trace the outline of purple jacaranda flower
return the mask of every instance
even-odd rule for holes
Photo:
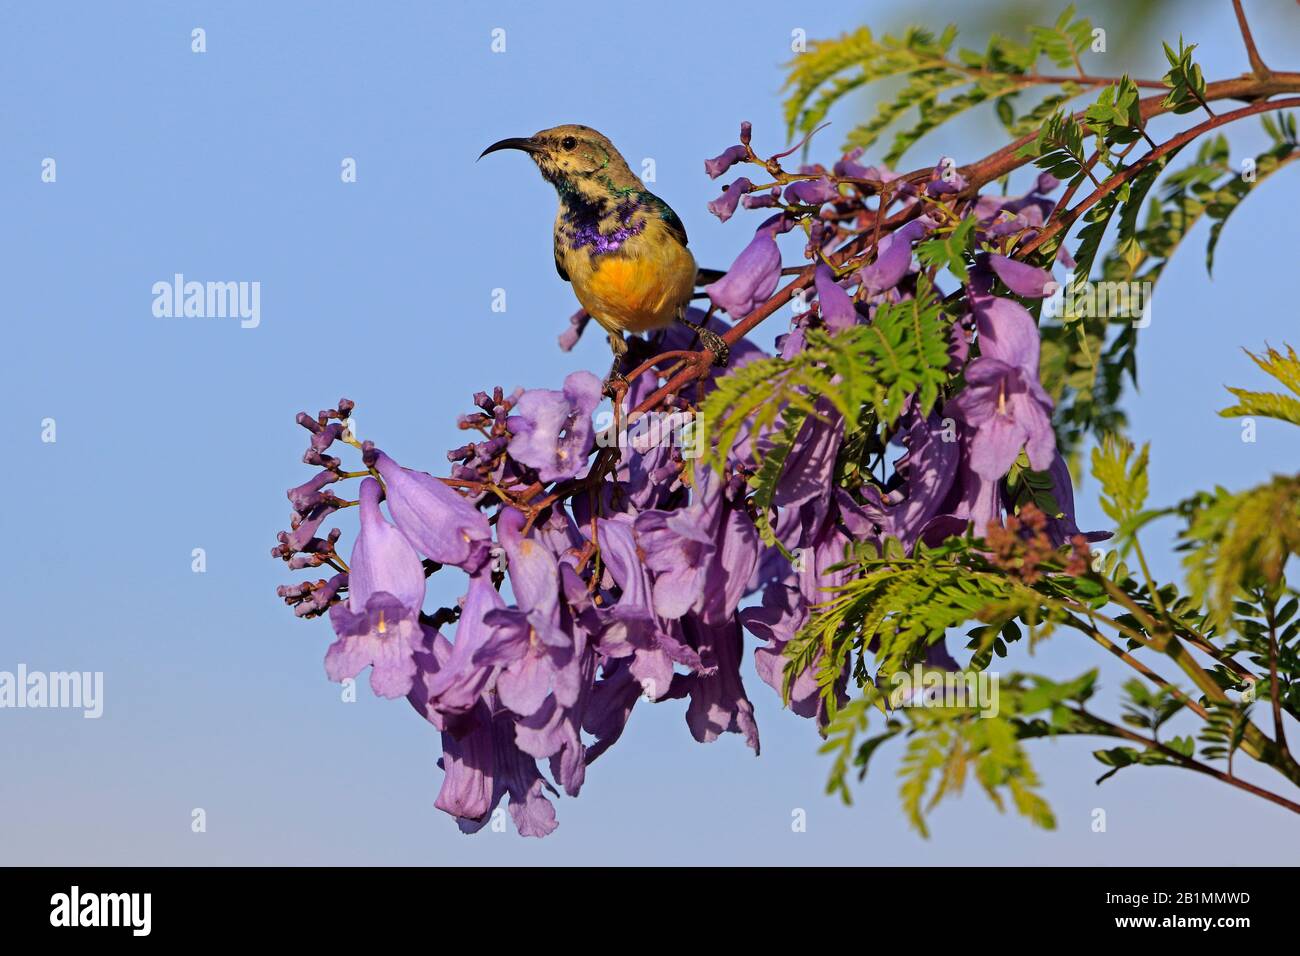
[[[453,650],[450,644],[437,630],[424,626],[422,648],[416,655],[419,672],[408,698],[413,707],[441,731],[443,755],[438,764],[446,774],[434,805],[456,818],[463,831],[472,832],[479,829],[499,799],[494,786],[495,743],[492,731],[491,709],[483,699],[474,698],[469,709],[455,714],[446,714],[429,704],[428,681],[447,667]]]
[[[596,672],[601,658],[595,646],[596,633],[602,628],[602,618],[585,581],[578,574],[570,562],[560,563],[560,575],[565,599],[561,606],[561,627],[573,638],[573,654],[556,681],[557,692],[548,697],[534,714],[522,717],[516,723],[516,743],[522,751],[532,756],[549,758],[552,776],[569,796],[577,796],[585,779],[586,746],[581,737],[582,721],[591,697]],[[561,684],[576,687],[576,696],[571,700],[560,689]]]
[[[558,344],[562,351],[569,352],[575,347],[590,320],[590,316],[585,310],[581,309],[569,317],[569,327],[558,337]]]
[[[737,163],[744,161],[748,156],[748,151],[745,145],[737,144],[728,148],[715,158],[705,160],[704,164],[706,172],[711,179],[716,179]]]
[[[967,180],[957,170],[957,165],[951,157],[942,157],[933,170],[927,186],[928,192],[932,195],[945,195],[958,192],[967,187]]]
[[[575,554],[586,542],[563,503],[557,501],[551,507],[547,516],[534,524],[533,536],[555,557],[557,563],[572,562]]]
[[[753,184],[747,177],[739,177],[724,188],[723,192],[718,198],[709,202],[707,206],[708,210],[718,217],[720,221],[725,222],[734,214],[741,199],[752,188]]]
[[[1054,544],[1059,547],[1070,542],[1071,538],[1082,533],[1088,542],[1105,540],[1113,536],[1109,531],[1081,532],[1076,522],[1074,498],[1071,478],[1068,466],[1063,457],[1058,453],[1054,457],[1048,472],[1052,480],[1052,495],[1060,509],[1060,517],[1048,515],[1046,532]]]
[[[645,510],[670,506],[674,499],[680,496],[682,485],[679,478],[680,462],[673,446],[667,442],[654,443],[642,449],[633,446],[631,441],[623,448],[616,476],[617,486],[616,504],[610,502],[605,513],[623,509],[632,514]],[[658,380],[648,375],[637,380],[658,384]],[[637,425],[631,426],[634,441]],[[579,501],[578,505],[586,505],[585,501]]]
[[[767,193],[749,193],[742,197],[741,204],[747,209],[770,208],[778,206],[780,202],[780,188],[774,188]]]
[[[968,315],[952,323],[949,329],[949,343],[947,351],[949,358],[949,362],[946,370],[950,376],[955,376],[965,365],[969,358],[974,326],[973,316]]]
[[[833,173],[838,177],[844,178],[871,179],[880,178],[877,170],[873,167],[864,167],[856,161],[865,153],[861,147],[857,147],[844,154],[842,158],[833,165]]]
[[[880,528],[881,534],[894,537],[910,550],[921,537],[924,530],[940,512],[953,482],[959,459],[959,443],[955,427],[946,424],[933,412],[927,420],[915,420],[902,436],[908,451],[894,463],[894,472],[903,480],[900,486],[885,493],[870,485],[863,490],[866,501],[860,508]]]
[[[620,594],[617,603],[604,613],[605,625],[601,630],[599,650],[613,660],[631,656],[630,672],[638,681],[649,699],[659,699],[668,692],[675,664],[681,664],[696,670],[703,668],[698,653],[679,639],[671,627],[660,620],[653,603],[653,583],[647,566],[638,552],[631,516],[621,515],[597,521],[597,535],[602,561],[611,583],[619,588]]]
[[[696,504],[689,508],[666,511],[646,511],[636,517],[634,524],[635,534],[647,568],[654,572],[653,601],[654,609],[661,617],[669,619],[680,618],[695,606],[703,591],[705,573],[715,549],[714,541],[703,523],[702,509]]]
[[[575,653],[567,667],[579,689],[578,698],[570,705],[562,705],[556,695],[548,696],[536,712],[515,721],[515,742],[522,752],[536,758],[549,758],[552,776],[569,796],[577,796],[585,779],[585,746],[581,738],[581,722],[591,690],[597,665],[597,657],[581,628],[574,629]]]
[[[295,513],[304,515],[323,502],[322,490],[326,485],[340,480],[338,472],[331,470],[324,470],[317,473],[305,483],[289,490],[287,494]]]
[[[819,263],[816,268],[814,281],[818,296],[822,321],[829,330],[838,331],[856,324],[860,320],[852,298],[835,280],[833,271],[824,263]]]
[[[706,526],[714,542],[714,549],[704,573],[702,593],[694,608],[703,624],[713,626],[722,626],[733,618],[741,600],[747,592],[749,581],[759,559],[760,545],[758,532],[745,506],[743,479],[737,477],[725,485],[710,472],[698,474],[699,504],[705,516]]]
[[[425,703],[430,712],[425,714],[436,724],[431,711],[443,715],[465,713],[473,708],[496,673],[492,666],[474,662],[474,658],[493,634],[493,629],[485,620],[488,613],[505,607],[505,602],[493,586],[489,572],[485,569],[470,578],[469,588],[461,603],[461,613],[448,654],[435,673],[425,674],[423,668],[415,689],[423,689]]]
[[[405,695],[411,688],[416,672],[414,655],[422,640],[418,618],[425,594],[425,574],[418,555],[399,530],[387,522],[379,508],[380,484],[372,478],[365,478],[360,487],[360,530],[351,555],[348,601],[332,606],[329,617],[338,637],[325,654],[325,668],[330,680],[339,681],[357,676],[367,665],[372,667],[370,682],[374,693],[390,699]]]
[[[485,705],[480,701],[468,727],[460,736],[449,732],[442,732],[443,756],[439,762],[444,772],[444,779],[435,802],[437,808],[457,818],[464,830],[471,832],[478,829],[486,820],[494,805],[494,778],[495,749],[491,717]]]
[[[1051,293],[1056,285],[1050,273],[1031,265],[998,254],[989,254],[989,263],[994,272],[1014,294],[1025,297],[1040,298]]]
[[[495,688],[503,705],[522,717],[535,713],[552,691],[564,706],[573,704],[579,689],[566,668],[574,656],[573,637],[561,628],[559,601],[559,574],[555,558],[539,541],[521,535],[525,517],[515,509],[503,509],[498,520],[498,536],[507,557],[511,584],[519,606],[488,611],[482,619],[492,630],[471,658],[476,666],[500,666]]]
[[[818,398],[814,404],[814,413],[805,419],[788,453],[773,495],[773,503],[780,508],[792,507],[819,500],[824,505],[829,499],[836,458],[841,445],[844,430],[842,416],[827,398]]]
[[[954,480],[941,514],[935,517],[922,532],[921,539],[931,546],[938,545],[949,537],[960,537],[972,528],[976,536],[983,536],[991,524],[1000,526],[1003,504],[999,480],[984,478],[971,468],[969,442],[963,442],[962,453]]]
[[[715,741],[723,732],[742,733],[747,744],[757,755],[760,749],[758,729],[754,717],[752,704],[746,696],[739,668],[744,636],[736,618],[717,626],[706,625],[691,616],[682,619],[682,627],[689,643],[696,648],[705,662],[714,665],[707,673],[679,674],[674,677],[670,697],[690,696],[686,717],[688,726],[696,740],[705,743]]]
[[[741,599],[759,554],[757,531],[743,506],[736,503],[742,483],[739,479],[729,494],[710,471],[698,475],[696,497],[689,507],[668,511],[645,511],[632,521],[639,560],[654,574],[651,602],[655,616],[669,622],[689,613],[699,614],[709,623],[719,623],[730,616]]]
[[[620,738],[636,703],[644,694],[641,682],[631,673],[626,659],[612,659],[603,664],[601,678],[595,682],[588,707],[584,712],[583,729],[595,737],[597,742],[587,748],[586,757],[588,766]]]
[[[825,176],[821,176],[815,179],[798,181],[787,187],[785,191],[785,199],[787,203],[818,206],[822,204],[839,200],[841,195],[835,183]]]
[[[515,742],[515,725],[508,712],[494,714],[487,703],[481,702],[475,710],[471,729],[459,737],[449,733],[443,733],[444,757],[439,761],[446,775],[435,805],[456,817],[462,832],[474,833],[486,825],[503,796],[509,795],[509,812],[521,836],[544,837],[557,827],[554,808],[542,791],[551,789],[538,770],[535,760],[522,752]]]
[[[877,293],[896,287],[907,273],[912,263],[912,244],[932,228],[935,224],[926,217],[922,216],[907,223],[880,239],[876,260],[859,272],[859,279],[870,293]]]
[[[776,527],[776,536],[794,557],[793,564],[786,562],[784,574],[767,579],[762,606],[743,609],[739,616],[743,625],[769,644],[756,653],[755,664],[761,678],[779,692],[783,688],[785,661],[783,649],[807,620],[810,607],[832,598],[833,590],[847,581],[852,571],[846,563],[846,548],[850,541],[876,538],[875,525],[844,495],[832,495],[828,489],[825,501],[811,500],[799,507],[783,509]],[[818,657],[803,671],[795,675],[792,690],[792,710],[802,716],[815,717],[823,725],[828,715],[815,676],[820,665]],[[845,669],[835,679],[835,695],[843,702],[849,674]]]
[[[1041,228],[1054,208],[1055,201],[1045,197],[1059,186],[1059,181],[1049,173],[1040,174],[1033,190],[1022,196],[1011,197],[989,194],[980,196],[975,205],[974,212],[980,223],[979,231],[986,236],[995,237],[1020,233],[1033,229]]]
[[[518,832],[523,836],[543,837],[553,831],[557,825],[553,804],[542,794],[544,789],[553,791],[546,782],[537,768],[536,761],[522,752],[514,742],[514,725],[504,714],[498,714],[492,724],[495,752],[495,785],[493,806],[499,802],[500,796],[509,794],[509,812]]]
[[[722,279],[705,287],[705,291],[716,306],[724,310],[734,319],[742,319],[772,295],[779,280],[781,267],[781,256],[774,237],[791,229],[795,221],[780,213],[765,221],[756,231],[754,237],[733,263]]]
[[[995,359],[1024,371],[1028,379],[1037,382],[1041,344],[1037,326],[1032,316],[1022,305],[1009,299],[980,295],[970,295],[970,302],[979,337],[981,356]]]
[[[562,391],[539,389],[525,391],[514,404],[513,413],[506,421],[512,437],[509,443],[509,455],[516,461],[536,469],[541,480],[547,482],[572,478],[584,468],[595,442],[591,415],[602,399],[602,382],[590,372],[578,371],[567,375]]]
[[[783,693],[785,669],[789,659],[785,657],[785,648],[808,619],[808,607],[798,588],[784,582],[773,582],[764,589],[762,605],[743,609],[739,615],[745,628],[761,640],[766,641],[766,646],[755,649],[754,657],[755,668],[760,678],[779,694]],[[790,692],[790,709],[801,717],[815,717],[818,707],[818,689],[814,668],[806,668],[793,680]]]
[[[970,466],[982,478],[995,481],[1006,474],[1024,447],[1031,467],[1041,471],[1050,467],[1055,450],[1055,439],[1050,420],[1051,402],[1036,378],[1020,367],[1010,365],[995,358],[981,357],[972,362],[966,369],[966,387],[950,404],[953,414],[975,431],[970,439]]]
[[[473,573],[482,566],[490,550],[491,532],[485,516],[466,498],[441,481],[426,473],[404,468],[382,451],[374,450],[368,457],[385,483],[385,493],[394,522],[405,537],[424,556],[438,563],[459,566]]]
[[[432,706],[428,689],[430,682],[441,672],[452,653],[452,645],[437,629],[421,624],[422,635],[419,646],[413,656],[416,666],[416,672],[410,689],[407,693],[407,699],[413,708],[439,730],[445,730],[454,724],[461,727],[469,726],[461,718],[461,714],[454,714],[449,722],[448,715],[441,710]],[[471,707],[478,702],[476,696],[470,703]]]

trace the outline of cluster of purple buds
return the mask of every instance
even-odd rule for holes
[[[779,185],[757,189],[747,177],[736,178],[710,208],[725,220],[743,206],[774,208],[722,278],[705,289],[712,307],[691,317],[722,334],[754,313],[772,298],[783,272],[779,236],[807,225],[815,304],[797,313],[772,350],[788,360],[806,349],[813,328],[834,335],[871,322],[877,308],[917,294],[916,245],[952,219],[975,215],[978,248],[947,347],[954,386],[928,413],[910,398],[889,438],[900,450],[887,475],[847,487],[835,477],[846,425],[833,404],[813,395],[818,414],[804,419],[779,477],[768,522],[777,543],[764,543],[748,481],[782,425],[742,433],[722,475],[688,467],[682,448],[660,442],[628,442],[612,456],[597,453],[601,381],[586,371],[571,373],[558,388],[479,393],[459,426],[481,437],[450,452],[451,474],[444,478],[405,467],[348,431],[352,402],[298,421],[312,433],[305,461],[321,470],[289,493],[294,515],[273,552],[293,569],[330,566],[334,577],[279,590],[301,617],[328,613],[336,636],[324,659],[331,680],[354,679],[367,669],[376,695],[407,700],[442,735],[444,779],[435,804],[470,832],[487,824],[504,799],[520,834],[542,836],[557,826],[550,796],[580,793],[588,766],[622,736],[637,703],[685,700],[685,722],[699,742],[736,732],[758,753],[759,731],[740,672],[747,632],[758,640],[753,659],[759,677],[780,694],[786,679],[787,647],[831,589],[849,580],[846,550],[855,543],[893,538],[906,547],[997,527],[1012,506],[1002,480],[1023,451],[1032,468],[1050,473],[1061,511],[1043,525],[1053,545],[1077,536],[1068,470],[1055,447],[1051,401],[1038,382],[1039,335],[1023,300],[1048,294],[1050,274],[1013,259],[1015,245],[1042,227],[1055,183],[1042,180],[1027,197],[974,197],[950,160],[909,178],[857,163],[858,154],[786,175],[777,156],[757,158],[746,123],[740,141],[705,165],[715,179],[738,164],[756,164]],[[789,707],[824,726],[827,713],[816,660],[792,678]],[[663,360],[629,385],[620,413],[635,417],[675,366]],[[425,613],[426,577],[438,573],[463,575],[458,606]],[[346,560],[338,553],[338,529],[322,533],[322,522],[345,506],[360,509],[360,531]],[[650,354],[678,355],[691,341],[682,328],[653,335]],[[769,355],[746,337],[732,343],[732,367]],[[340,440],[360,452],[361,469],[350,473],[328,451]],[[355,500],[340,499],[331,488],[341,481],[360,481]],[[932,664],[956,667],[940,641],[927,651]],[[586,321],[579,313],[561,343],[570,348]],[[691,410],[681,394],[659,408]],[[848,668],[834,682],[835,693],[847,693]]]

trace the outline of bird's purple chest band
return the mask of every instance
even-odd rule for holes
[[[628,239],[641,233],[645,227],[645,219],[635,223],[631,220],[640,206],[634,199],[627,199],[617,205],[610,213],[605,214],[605,203],[567,203],[562,219],[567,228],[563,230],[564,239],[570,250],[588,249],[593,256],[617,251]],[[618,225],[608,232],[602,231],[602,225],[606,225],[612,220]]]

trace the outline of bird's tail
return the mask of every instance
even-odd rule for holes
[[[695,284],[698,287],[708,285],[718,281],[726,274],[725,270],[721,270],[704,268],[699,268],[696,273]]]

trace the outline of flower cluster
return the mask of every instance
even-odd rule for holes
[[[709,207],[724,222],[743,208],[769,211],[724,276],[704,289],[712,306],[691,316],[728,340],[732,369],[770,355],[744,335],[772,312],[784,265],[779,238],[799,228],[806,234],[803,308],[775,340],[772,354],[791,361],[818,339],[872,323],[878,307],[908,301],[937,271],[918,261],[918,245],[973,217],[965,278],[946,300],[954,304],[946,349],[949,384],[931,408],[911,394],[881,440],[900,449],[891,466],[846,482],[842,472],[848,422],[834,404],[814,393],[762,515],[754,497],[755,462],[765,459],[784,423],[741,431],[721,473],[696,467],[673,441],[606,443],[592,419],[603,398],[601,381],[585,371],[570,374],[559,389],[480,393],[459,427],[480,437],[450,452],[446,478],[405,467],[349,430],[352,402],[297,420],[312,434],[305,461],[319,471],[289,493],[294,515],[273,553],[294,569],[330,567],[333,577],[280,588],[299,616],[328,615],[336,637],[324,657],[331,680],[355,679],[367,668],[376,695],[403,697],[442,734],[444,779],[436,803],[469,832],[484,826],[504,797],[519,833],[541,837],[557,826],[550,794],[579,794],[589,765],[622,735],[638,702],[684,701],[688,730],[703,743],[734,732],[758,753],[759,731],[740,671],[749,632],[757,673],[798,714],[825,723],[828,693],[816,659],[789,675],[786,649],[822,600],[852,572],[844,557],[850,543],[894,538],[906,549],[968,533],[997,536],[1014,504],[1003,479],[1016,466],[1049,475],[1059,513],[1030,518],[1040,552],[1072,542],[1081,555],[1068,472],[1054,444],[1051,400],[1038,382],[1038,326],[1024,302],[1050,293],[1050,273],[1014,259],[1015,248],[1043,226],[1055,182],[1045,175],[1027,196],[975,196],[950,161],[907,177],[859,164],[857,154],[787,174],[777,156],[757,158],[745,123],[740,141],[704,165],[715,179],[737,164],[757,164],[775,184],[737,177]],[[624,421],[664,409],[690,415],[727,372],[689,361],[693,333],[674,326],[632,350],[642,361],[616,399]],[[437,572],[464,575],[458,606],[425,612],[426,579]],[[338,531],[320,532],[325,519],[350,506],[359,509],[360,530],[346,559],[337,551]],[[331,453],[340,441],[360,453],[361,469],[349,472]],[[918,650],[938,666],[956,666],[940,643]],[[359,481],[355,500],[341,499],[329,488],[342,481]],[[576,315],[561,344],[570,348],[586,323]],[[852,679],[847,667],[833,682],[841,695]]]

